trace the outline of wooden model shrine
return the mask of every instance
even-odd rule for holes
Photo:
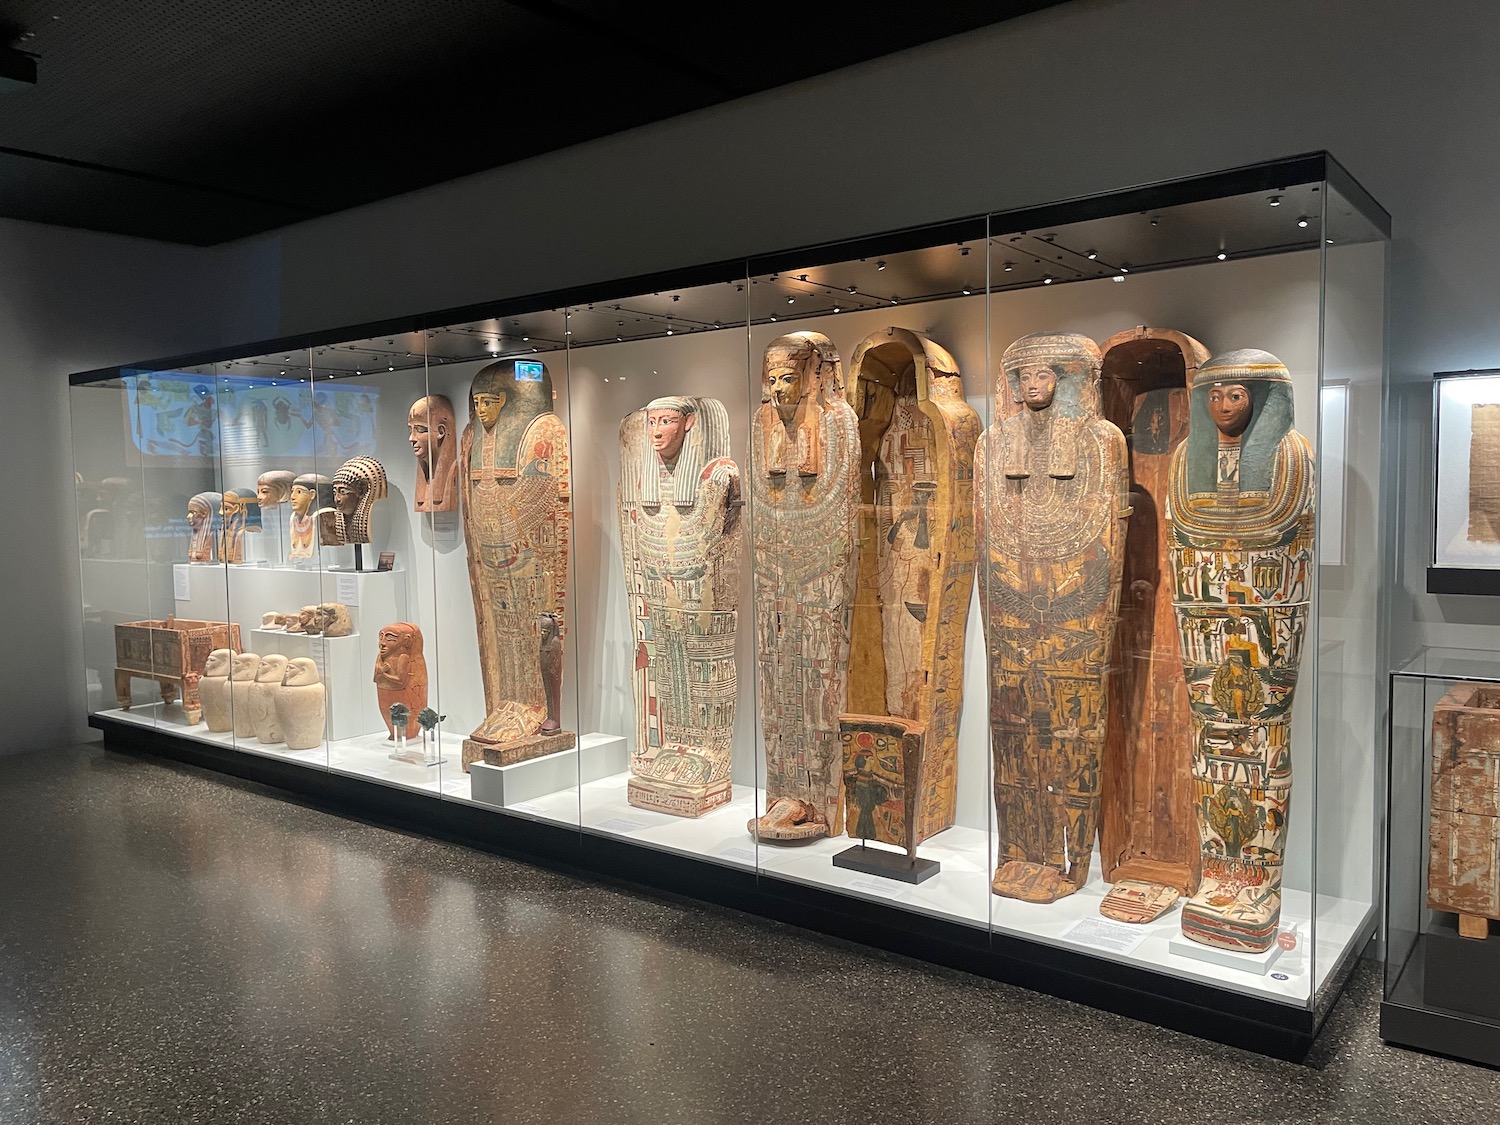
[[[1463,937],[1486,938],[1490,919],[1500,919],[1500,685],[1468,682],[1453,685],[1433,708],[1432,727],[1428,883],[1428,905],[1434,909],[1458,914],[1458,931]]]
[[[730,426],[725,405],[712,398],[664,397],[627,416],[620,426],[621,473],[618,497],[622,556],[632,631],[636,734],[626,795],[631,805],[693,818],[728,802],[737,692],[735,655],[741,575],[743,519],[739,469],[730,458]]]
[[[958,725],[962,702],[962,666],[974,571],[973,458],[981,424],[965,400],[957,364],[946,350],[915,332],[889,327],[865,339],[852,354],[847,394],[858,421],[860,490],[856,592],[852,619],[847,712],[840,715],[848,835],[897,845],[913,855],[918,842],[954,824],[957,784]],[[886,799],[873,811],[863,805],[875,791],[871,770],[885,773]],[[902,749],[904,731],[915,752]]]
[[[144,620],[117,624],[114,628],[116,654],[115,689],[118,706],[127,711],[131,706],[131,678],[151,679],[159,683],[162,702],[171,705],[180,695],[185,716],[190,724],[196,725],[202,718],[198,687],[210,653],[218,648],[241,652],[239,625],[229,622],[180,619],[170,616],[160,620]]]
[[[764,841],[784,841],[840,834],[843,826],[842,786],[844,758],[840,744],[839,717],[846,709],[850,619],[855,583],[854,550],[858,513],[859,436],[855,413],[845,400],[841,359],[828,337],[812,332],[799,332],[776,338],[764,352],[763,401],[751,420],[751,481],[754,509],[754,590],[761,715],[766,755],[766,812],[746,827]]]
[[[1001,400],[1019,408],[985,432],[976,457],[976,532],[980,562],[979,588],[987,641],[998,860],[991,888],[998,895],[1045,903],[1071,894],[1086,882],[1097,825],[1102,754],[1108,715],[1106,680],[1114,636],[1129,507],[1127,451],[1120,430],[1101,416],[1098,399],[1101,353],[1092,339],[1071,334],[1033,334],[1014,342],[1002,356]]]
[[[1198,887],[1199,845],[1193,813],[1192,722],[1179,648],[1171,584],[1166,566],[1171,536],[1166,511],[1171,455],[1187,434],[1189,385],[1209,353],[1199,342],[1179,332],[1143,326],[1114,335],[1102,345],[1102,413],[1125,434],[1130,458],[1131,515],[1127,532],[1103,760],[1100,849],[1103,879],[1115,885],[1100,907],[1101,912],[1120,921],[1151,921]]]
[[[552,382],[541,361],[505,359],[488,365],[475,374],[470,393],[470,420],[464,429],[459,456],[463,522],[485,697],[486,717],[463,743],[463,769],[482,756],[491,765],[506,765],[573,747],[577,737],[559,727],[561,656],[571,531],[568,434],[553,408]]]
[[[1172,539],[1170,562],[1181,652],[1193,719],[1193,792],[1202,863],[1201,884],[1182,909],[1182,933],[1210,946],[1250,952],[1265,951],[1275,939],[1280,917],[1282,870],[1292,783],[1291,711],[1306,630],[1314,552],[1314,462],[1307,440],[1295,430],[1291,374],[1274,356],[1259,350],[1241,350],[1216,357],[1202,364],[1191,386],[1189,435],[1172,455],[1168,511]]]

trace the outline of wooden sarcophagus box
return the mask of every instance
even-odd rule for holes
[[[1460,934],[1483,939],[1488,933],[1488,918],[1500,919],[1500,684],[1461,683],[1451,687],[1434,708],[1432,725],[1428,903],[1433,909],[1458,913]]]

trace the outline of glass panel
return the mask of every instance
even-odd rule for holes
[[[463,433],[457,459],[461,515],[437,549],[434,569],[437,612],[445,623],[438,639],[443,681],[440,692],[448,745],[443,787],[446,795],[570,825],[577,823],[580,679],[572,650],[587,633],[577,628],[571,556],[577,551],[570,479],[577,436],[570,434],[566,312],[550,311],[435,327],[427,331],[429,389],[451,401]]]
[[[152,606],[163,601],[161,590],[153,597],[148,560],[148,525],[155,511],[148,515],[143,474],[144,451],[137,421],[139,372],[124,372],[121,377],[103,383],[75,386],[70,393],[84,624],[84,670],[89,711],[152,725],[156,720],[164,690],[169,694],[181,688],[152,678],[157,670],[148,626],[135,624],[152,618]]]
[[[765,789],[760,809],[759,862],[763,873],[982,927],[988,922],[985,697],[973,598],[973,450],[985,417],[985,264],[982,223],[921,234],[936,244],[820,264],[814,254],[751,273],[749,292],[750,359],[760,402],[751,426],[747,493],[751,497]]]
[[[569,356],[575,448],[586,452],[574,464],[580,635],[578,642],[584,741],[581,825],[593,832],[746,869],[754,864],[753,840],[745,828],[755,812],[753,637],[750,627],[747,522],[742,483],[748,425],[742,323],[744,281],[721,281],[573,308]]]
[[[1315,776],[1316,656],[1303,655],[1295,705],[1286,714],[1299,648],[1315,653],[1317,623],[1307,618],[1311,536],[1295,530],[1312,493],[1285,492],[1286,510],[1275,517],[1266,503],[1279,439],[1265,435],[1293,420],[1315,446],[1319,403],[1321,185],[1313,183],[1041,229],[992,233],[989,331],[995,376],[994,425],[981,476],[980,574],[993,686],[994,759],[996,928],[1255,994],[1305,1004],[1311,989]],[[1199,416],[1192,381],[1216,356],[1248,347],[1275,357],[1229,356],[1221,370],[1249,396],[1248,446],[1235,435],[1185,447],[1195,425],[1210,425],[1205,387]],[[1187,466],[1190,519],[1168,519],[1173,457]],[[1290,802],[1285,753],[1306,797]],[[1286,543],[1263,522],[1285,517]],[[1222,686],[1237,675],[1244,689],[1231,699]],[[1287,372],[1268,382],[1265,364],[1278,361]],[[1226,490],[1242,500],[1213,515]]]
[[[412,513],[417,468],[409,440],[408,408],[425,394],[425,349],[418,333],[395,333],[312,348],[310,360],[308,431],[313,440],[311,463],[290,466],[305,485],[319,491],[314,556],[267,576],[233,575],[245,584],[245,614],[258,620],[266,612],[299,613],[299,626],[257,630],[257,643],[288,655],[288,665],[310,679],[313,670],[295,660],[311,661],[322,687],[327,765],[332,769],[436,794],[440,784],[439,759],[423,752],[417,719],[431,691],[427,646],[434,627],[432,610],[418,596],[430,571],[432,551]],[[398,740],[390,709],[397,704],[406,709],[397,713],[402,737]],[[319,692],[309,683],[302,693],[315,704]]]
[[[161,707],[156,714],[161,727],[228,745],[233,740],[226,681],[217,674],[227,663],[218,650],[237,650],[242,639],[235,636],[226,609],[225,572],[221,562],[222,500],[221,467],[225,433],[218,372],[210,367],[141,372],[136,379],[132,426],[141,457],[143,488],[162,549],[148,551],[150,617],[163,622],[163,630],[154,643],[159,675],[183,677],[180,693],[186,705]],[[188,685],[189,676],[211,677],[212,683]],[[195,698],[202,708],[201,715],[191,705]]]
[[[1383,675],[1388,665],[1389,589],[1381,568],[1368,562],[1381,557],[1382,440],[1385,405],[1385,302],[1388,245],[1332,184],[1325,185],[1322,236],[1324,281],[1319,389],[1313,411],[1304,412],[1299,398],[1300,430],[1317,443],[1317,648],[1310,633],[1304,653],[1304,671],[1316,663],[1316,760],[1313,773],[1299,776],[1293,806],[1315,800],[1315,914],[1308,933],[1312,940],[1312,988],[1317,991],[1361,948],[1376,925],[1381,764],[1377,749],[1385,736]],[[1301,848],[1306,837],[1292,837],[1288,848]]]

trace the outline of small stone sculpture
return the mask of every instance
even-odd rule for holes
[[[209,731],[217,733],[230,732],[233,727],[229,694],[229,681],[234,653],[229,648],[220,648],[209,653],[198,688],[203,718]]]
[[[438,512],[458,510],[457,446],[458,439],[454,407],[445,395],[428,395],[412,404],[408,414],[409,441],[418,464],[413,510]]]
[[[220,492],[201,492],[189,498],[186,517],[190,530],[188,561],[201,563],[214,561],[219,515],[223,499]]]
[[[392,706],[399,704],[406,708],[403,726],[405,739],[413,737],[418,729],[417,715],[426,708],[428,697],[428,672],[423,650],[423,636],[418,626],[408,622],[398,622],[383,627],[378,634],[378,654],[373,676],[382,717],[387,727],[389,740],[396,740],[396,731],[392,716]]]
[[[353,631],[352,620],[348,607],[340,603],[322,603],[303,607],[297,616],[295,625],[288,623],[286,631],[314,636],[319,635],[336,638],[350,635]]]
[[[288,661],[281,688],[275,696],[276,713],[288,750],[314,749],[322,744],[326,714],[325,685],[321,682],[315,661],[306,657],[298,657]]]
[[[296,477],[291,487],[290,498],[291,510],[289,559],[311,559],[318,544],[318,530],[321,512],[333,510],[333,489],[331,479],[319,474],[309,473]]]
[[[256,492],[258,505],[263,509],[274,508],[289,502],[296,475],[287,470],[272,470],[259,475]]]
[[[219,537],[219,561],[230,564],[238,564],[244,561],[244,537],[246,533],[259,533],[261,529],[261,518],[259,504],[248,490],[228,490],[222,494],[220,511],[222,519]]]
[[[345,462],[336,473],[333,480],[333,507],[320,513],[319,531],[324,545],[366,544],[370,542],[370,513],[375,502],[387,496],[387,478],[382,464],[373,457],[357,456]]]
[[[280,630],[293,631],[291,627],[299,623],[299,613],[286,614],[275,611],[268,611],[262,614],[261,630],[266,631]]]
[[[249,707],[257,740],[264,744],[277,744],[284,741],[275,705],[275,699],[280,690],[288,659],[284,655],[272,653],[261,658],[254,682],[249,689]]]
[[[240,653],[233,656],[229,691],[233,733],[239,738],[250,738],[256,735],[253,711],[250,702],[250,693],[257,676],[261,659],[257,653]]]

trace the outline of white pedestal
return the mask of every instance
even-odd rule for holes
[[[1302,939],[1296,926],[1278,932],[1277,939],[1266,951],[1259,953],[1236,951],[1207,945],[1190,940],[1179,933],[1168,940],[1168,951],[1174,955],[1259,976],[1267,976],[1286,951],[1278,942],[1283,934],[1291,933],[1299,945]]]
[[[469,774],[472,800],[502,807],[539,798],[628,770],[629,758],[626,740],[620,736],[595,733],[580,736],[577,748],[506,766],[492,766],[482,761],[471,763]]]

